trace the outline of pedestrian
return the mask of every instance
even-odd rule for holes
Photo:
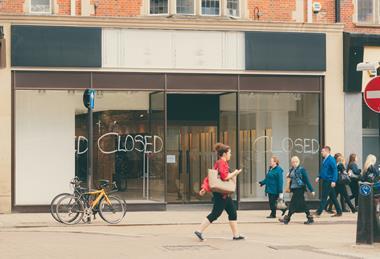
[[[319,177],[317,177],[315,181],[317,184],[320,180],[322,183],[322,195],[319,209],[314,213],[316,216],[320,216],[326,206],[329,195],[337,211],[333,216],[342,216],[342,210],[337,200],[336,195],[334,188],[336,184],[338,176],[337,167],[335,159],[331,155],[331,149],[328,145],[322,148],[321,153],[323,160],[320,170]]]
[[[376,162],[376,158],[374,155],[370,154],[371,155],[368,155],[365,163],[363,169],[361,177],[361,181],[366,182],[372,183],[376,183],[380,181],[380,174],[379,169],[376,165],[375,167]]]
[[[213,198],[213,208],[211,212],[204,220],[200,225],[198,230],[194,232],[197,237],[202,241],[204,240],[203,233],[209,225],[217,219],[218,219],[225,209],[228,215],[229,223],[233,236],[233,240],[241,240],[246,239],[238,233],[237,219],[237,212],[230,194],[226,194],[217,192],[212,192]],[[221,180],[227,181],[237,176],[241,173],[241,169],[237,169],[230,173],[228,162],[231,158],[231,151],[230,147],[226,145],[218,142],[215,146],[215,150],[217,154],[218,159],[214,165],[214,169],[219,171],[218,172]],[[203,183],[202,188],[199,193],[202,197],[206,192],[211,192],[209,185],[208,178],[206,177]]]
[[[334,211],[332,209],[333,203],[331,199],[329,198],[326,206],[325,211],[330,214],[334,214]],[[340,203],[342,207],[342,212],[347,212],[347,210],[345,208],[345,203],[343,198],[341,196]],[[335,153],[334,158],[336,162],[339,159],[337,158],[343,155],[340,153]],[[335,194],[336,192],[337,200],[338,200],[337,186],[335,186],[334,188]]]
[[[355,208],[351,202],[351,200],[347,192],[347,185],[349,185],[350,181],[350,179],[347,172],[346,171],[345,164],[345,160],[343,156],[344,155],[337,157],[337,162],[338,178],[336,186],[336,191],[337,195],[339,195],[341,199],[341,204],[342,208],[346,206],[344,205],[347,204],[351,210],[352,213],[356,213],[356,209]]]
[[[305,201],[304,193],[308,190],[315,196],[314,190],[309,180],[308,174],[305,168],[300,165],[299,157],[295,156],[291,158],[291,166],[290,171],[287,175],[287,178],[290,178],[290,190],[293,194],[289,206],[289,210],[288,215],[285,215],[283,219],[279,219],[279,221],[287,225],[291,219],[291,216],[295,213],[299,212],[303,212],[306,214],[307,220],[304,224],[310,224],[314,223],[313,217],[310,212]]]
[[[265,192],[268,194],[269,202],[271,213],[267,218],[276,218],[276,209],[277,211],[276,205],[277,201],[279,198],[283,199],[283,170],[280,166],[279,163],[280,163],[279,159],[275,156],[273,156],[270,160],[270,164],[268,173],[266,175],[265,179],[259,182],[260,186],[266,185],[265,186]]]
[[[359,181],[361,173],[361,171],[358,166],[358,157],[357,155],[353,153],[354,154],[350,154],[347,169],[348,174],[351,180],[350,184],[349,184],[352,195],[352,196],[349,198],[354,199],[356,209],[358,208],[358,204],[359,186]]]

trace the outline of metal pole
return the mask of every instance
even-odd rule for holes
[[[91,108],[89,108],[88,111],[88,160],[87,164],[88,164],[87,178],[87,182],[89,190],[92,189],[93,183],[93,112]]]

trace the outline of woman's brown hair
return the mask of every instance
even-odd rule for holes
[[[218,158],[222,157],[224,153],[227,153],[230,149],[230,147],[229,146],[222,143],[216,143],[214,149],[217,153]]]
[[[350,153],[349,159],[349,163],[348,164],[354,163],[356,159],[357,155],[353,153],[351,155]]]

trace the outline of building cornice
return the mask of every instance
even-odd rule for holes
[[[343,32],[344,25],[340,23],[333,24],[311,23],[279,22],[267,22],[243,20],[222,19],[202,18],[183,18],[151,17],[102,17],[64,16],[59,16],[53,15],[49,16],[23,15],[14,15],[0,14],[0,24],[5,23],[21,25],[65,26],[104,27],[111,27],[137,29],[156,29],[179,30],[192,30],[233,31],[286,31],[309,32]]]

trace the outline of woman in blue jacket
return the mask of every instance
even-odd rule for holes
[[[306,204],[304,194],[307,190],[307,189],[311,192],[314,197],[315,195],[314,190],[309,180],[308,174],[304,167],[300,166],[300,161],[298,157],[294,156],[291,160],[291,167],[290,171],[287,175],[288,178],[290,178],[290,190],[293,194],[289,206],[289,210],[288,215],[284,216],[284,218],[279,220],[285,224],[288,224],[291,218],[292,214],[299,212],[303,212],[307,215],[307,220],[304,224],[310,224],[314,223],[313,217],[310,212]]]
[[[265,191],[268,195],[270,208],[271,210],[271,214],[266,218],[276,218],[276,203],[279,197],[283,199],[283,170],[279,165],[279,160],[277,157],[273,156],[270,161],[270,165],[268,173],[266,175],[265,179],[259,182],[260,186],[266,185],[265,186]]]

